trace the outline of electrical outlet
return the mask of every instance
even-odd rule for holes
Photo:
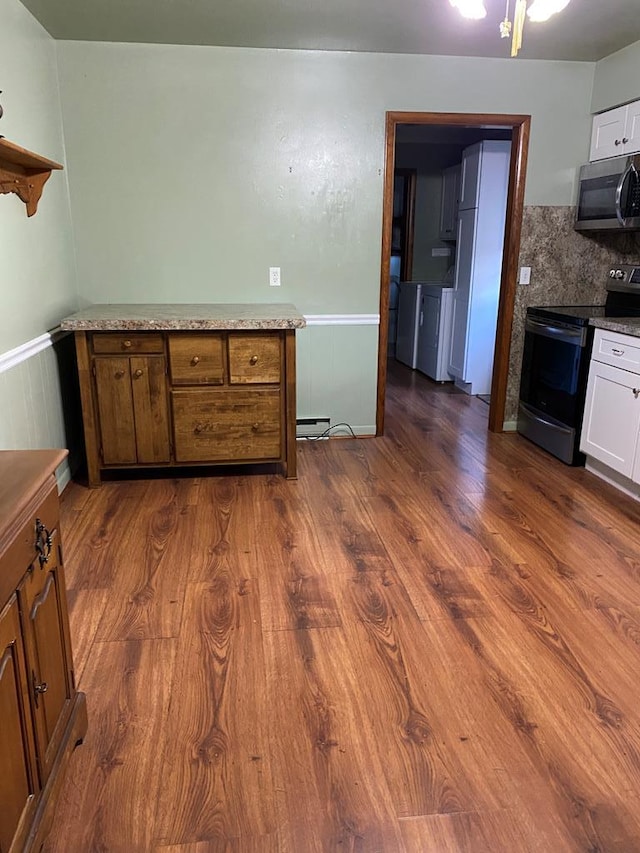
[[[270,286],[281,286],[281,271],[280,267],[269,267],[269,282]]]
[[[522,266],[520,269],[519,283],[522,285],[526,285],[530,284],[531,276],[531,267]]]

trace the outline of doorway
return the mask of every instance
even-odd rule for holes
[[[510,345],[515,298],[518,258],[524,201],[524,191],[530,123],[530,116],[515,115],[387,112],[386,117],[386,146],[383,212],[378,363],[378,383],[376,425],[376,435],[382,435],[384,431],[384,409],[386,385],[389,315],[390,279],[390,265],[392,253],[394,203],[394,175],[397,128],[403,125],[437,125],[442,127],[510,130],[512,138],[510,168],[503,255],[488,425],[492,432],[502,432],[503,428],[509,365]]]

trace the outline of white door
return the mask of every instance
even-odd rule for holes
[[[616,471],[628,477],[632,477],[640,422],[640,401],[635,392],[640,389],[640,376],[593,360],[590,367],[580,448],[586,454],[600,461]]]
[[[453,311],[451,349],[448,368],[450,373],[459,378],[465,379],[469,313],[474,265],[474,253],[476,229],[476,209],[468,209],[459,211],[456,253],[456,268],[453,299]]]
[[[399,293],[397,314],[396,359],[407,366],[415,368],[416,353],[417,313],[417,301],[420,295],[420,286],[402,282],[399,286]]]

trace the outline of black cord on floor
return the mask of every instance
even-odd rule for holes
[[[320,440],[329,436],[332,431],[342,427],[348,429],[352,437],[356,438],[357,437],[351,426],[347,422],[343,422],[331,426],[318,436],[304,436],[305,440],[311,441],[315,441]]]

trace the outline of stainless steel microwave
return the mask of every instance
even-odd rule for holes
[[[579,187],[575,226],[576,230],[591,230],[595,231],[612,230],[640,231],[640,154],[607,159],[582,166],[579,175]]]

